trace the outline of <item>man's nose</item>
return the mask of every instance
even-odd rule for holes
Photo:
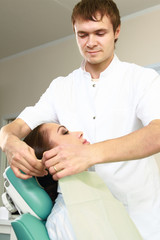
[[[96,45],[96,40],[94,35],[90,35],[88,36],[87,47],[92,48]]]

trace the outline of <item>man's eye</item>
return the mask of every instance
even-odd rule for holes
[[[97,36],[104,36],[106,34],[104,33],[99,33],[101,32],[97,33]]]
[[[78,34],[78,37],[83,38],[87,37],[87,34]]]

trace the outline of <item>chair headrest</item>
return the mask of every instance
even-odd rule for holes
[[[51,200],[49,196],[44,189],[41,188],[34,177],[31,178],[26,180],[21,179],[16,177],[11,168],[9,166],[5,171],[3,175],[5,179],[5,183],[4,185],[7,193],[10,197],[15,205],[17,209],[20,213],[29,213],[40,219],[45,220],[47,220],[46,219],[50,213],[53,206],[52,200]]]

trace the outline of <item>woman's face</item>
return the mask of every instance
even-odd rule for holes
[[[58,124],[52,123],[46,123],[41,126],[40,131],[42,131],[47,141],[49,141],[49,143],[50,147],[54,147],[57,146],[61,144],[71,144],[75,145],[84,144],[90,144],[87,140],[83,138],[83,133],[81,132],[71,132],[66,129],[66,127]]]

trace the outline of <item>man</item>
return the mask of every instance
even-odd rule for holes
[[[114,2],[110,0],[83,0],[73,9],[72,20],[73,24],[78,46],[85,61],[83,66],[64,78],[60,77],[53,81],[50,86],[37,104],[33,107],[26,108],[14,122],[1,129],[1,146],[7,155],[11,166],[17,177],[27,178],[33,175],[45,175],[44,163],[49,170],[55,180],[59,179],[65,176],[81,172],[95,165],[95,170],[103,179],[115,197],[123,203],[145,240],[153,240],[160,239],[160,183],[158,167],[155,160],[151,155],[160,151],[160,77],[155,71],[143,68],[133,64],[121,62],[114,53],[114,48],[120,32],[120,21],[119,12]],[[27,135],[33,128],[42,123],[51,121],[60,123],[73,131],[80,130],[84,132],[85,138],[94,144],[87,146],[83,149],[79,146],[62,145],[47,152],[43,156],[42,162],[40,164],[35,157],[33,150],[32,150],[18,139]],[[20,171],[21,168],[27,175],[23,175]]]

